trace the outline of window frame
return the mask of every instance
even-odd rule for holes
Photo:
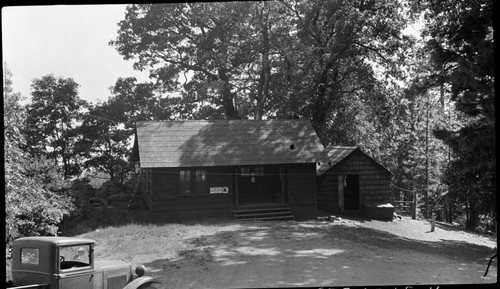
[[[58,247],[58,269],[62,272],[78,270],[85,270],[91,268],[93,261],[92,262],[93,255],[92,253],[93,249],[91,244],[80,244],[76,245],[66,245]],[[66,262],[78,262],[86,265],[75,266],[67,268],[62,268],[61,260],[61,256],[64,256]],[[84,249],[84,255],[76,255],[80,249]],[[85,259],[79,259],[80,256],[81,256]],[[69,253],[71,255],[66,255]]]
[[[191,190],[191,172],[188,168],[188,170],[180,170],[179,175],[179,193],[183,195],[188,195],[192,193]]]

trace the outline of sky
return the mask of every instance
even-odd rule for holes
[[[148,80],[148,71],[133,71],[133,60],[127,61],[120,55],[114,47],[108,45],[108,41],[117,39],[118,22],[124,19],[126,5],[55,5],[51,6],[26,6],[2,7],[2,58],[12,72],[13,92],[19,92],[25,98],[30,98],[32,80],[52,73],[56,77],[71,78],[80,85],[78,89],[80,98],[95,104],[99,101],[106,100],[110,95],[109,87],[113,86],[119,77],[135,77],[140,81]]]

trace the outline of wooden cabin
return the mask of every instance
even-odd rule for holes
[[[141,191],[149,207],[153,218],[174,221],[189,219],[201,219],[211,217],[228,217],[253,218],[260,213],[259,218],[314,218],[317,214],[317,195],[316,166],[318,162],[328,161],[323,146],[309,121],[301,120],[218,120],[214,121],[142,121],[136,123],[136,136],[133,153],[140,167],[141,177]]]
[[[337,146],[328,146],[325,150],[329,157],[329,163],[324,163],[318,167],[318,208],[325,211],[338,214],[348,212],[361,212],[364,207],[371,207],[377,204],[381,204],[390,202],[390,188],[389,186],[392,173],[378,162],[362,151],[359,147]]]

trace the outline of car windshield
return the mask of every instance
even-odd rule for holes
[[[60,266],[61,269],[68,269],[89,266],[90,264],[90,245],[78,245],[72,246],[61,247],[59,256]]]

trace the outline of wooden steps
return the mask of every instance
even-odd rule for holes
[[[287,205],[281,204],[257,204],[255,205],[247,205],[236,207],[233,212],[235,219],[240,220],[293,220],[294,216],[291,210]]]

